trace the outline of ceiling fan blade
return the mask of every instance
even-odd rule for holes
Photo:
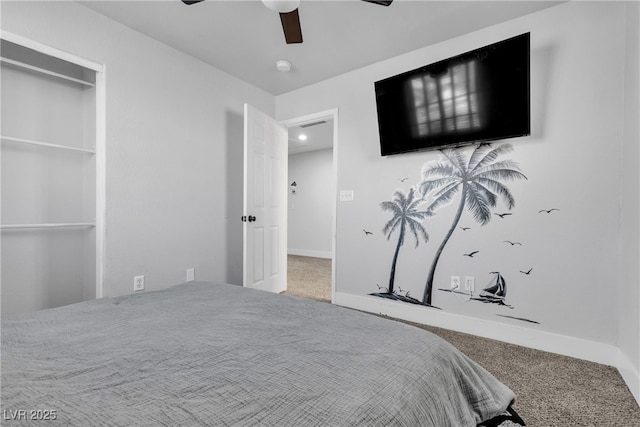
[[[298,11],[298,9],[296,9],[291,12],[285,13],[280,13],[280,17],[285,37],[286,42],[287,44],[302,43],[302,35]]]
[[[183,3],[187,5],[191,5],[205,0],[182,0]]]
[[[392,2],[394,0],[362,0],[364,1],[384,6],[389,6]]]

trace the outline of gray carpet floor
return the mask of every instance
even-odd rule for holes
[[[513,390],[518,398],[514,407],[529,426],[544,427],[556,426],[631,427],[640,427],[640,408],[615,367],[602,365],[577,359],[527,348],[440,328],[405,322],[436,334],[448,341],[481,365]],[[288,262],[288,290],[284,293],[327,302],[331,301],[331,260],[290,255]]]
[[[287,270],[288,278],[288,287],[285,294],[298,296],[325,302],[331,302],[331,259],[288,255],[288,266]]]

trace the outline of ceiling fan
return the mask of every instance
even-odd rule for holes
[[[285,38],[287,44],[302,43],[302,34],[298,10],[300,0],[262,0],[263,4],[270,9],[279,13]],[[361,0],[363,1],[389,7],[393,0]],[[186,5],[190,5],[204,1],[205,0],[182,0]]]

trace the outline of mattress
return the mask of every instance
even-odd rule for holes
[[[412,426],[457,427],[485,425],[513,425],[513,418],[505,414],[515,397],[511,390],[443,339],[424,330],[392,320],[328,304],[229,285],[206,282],[189,282],[164,290],[96,300],[2,319],[1,364],[3,425],[36,425],[91,426]]]

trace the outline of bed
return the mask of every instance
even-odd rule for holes
[[[515,394],[490,374],[441,338],[411,325],[325,303],[211,282],[189,282],[164,290],[96,300],[2,319],[1,365],[2,371],[2,425],[121,426],[406,426],[458,427],[484,425],[515,426],[520,421],[511,407]]]

